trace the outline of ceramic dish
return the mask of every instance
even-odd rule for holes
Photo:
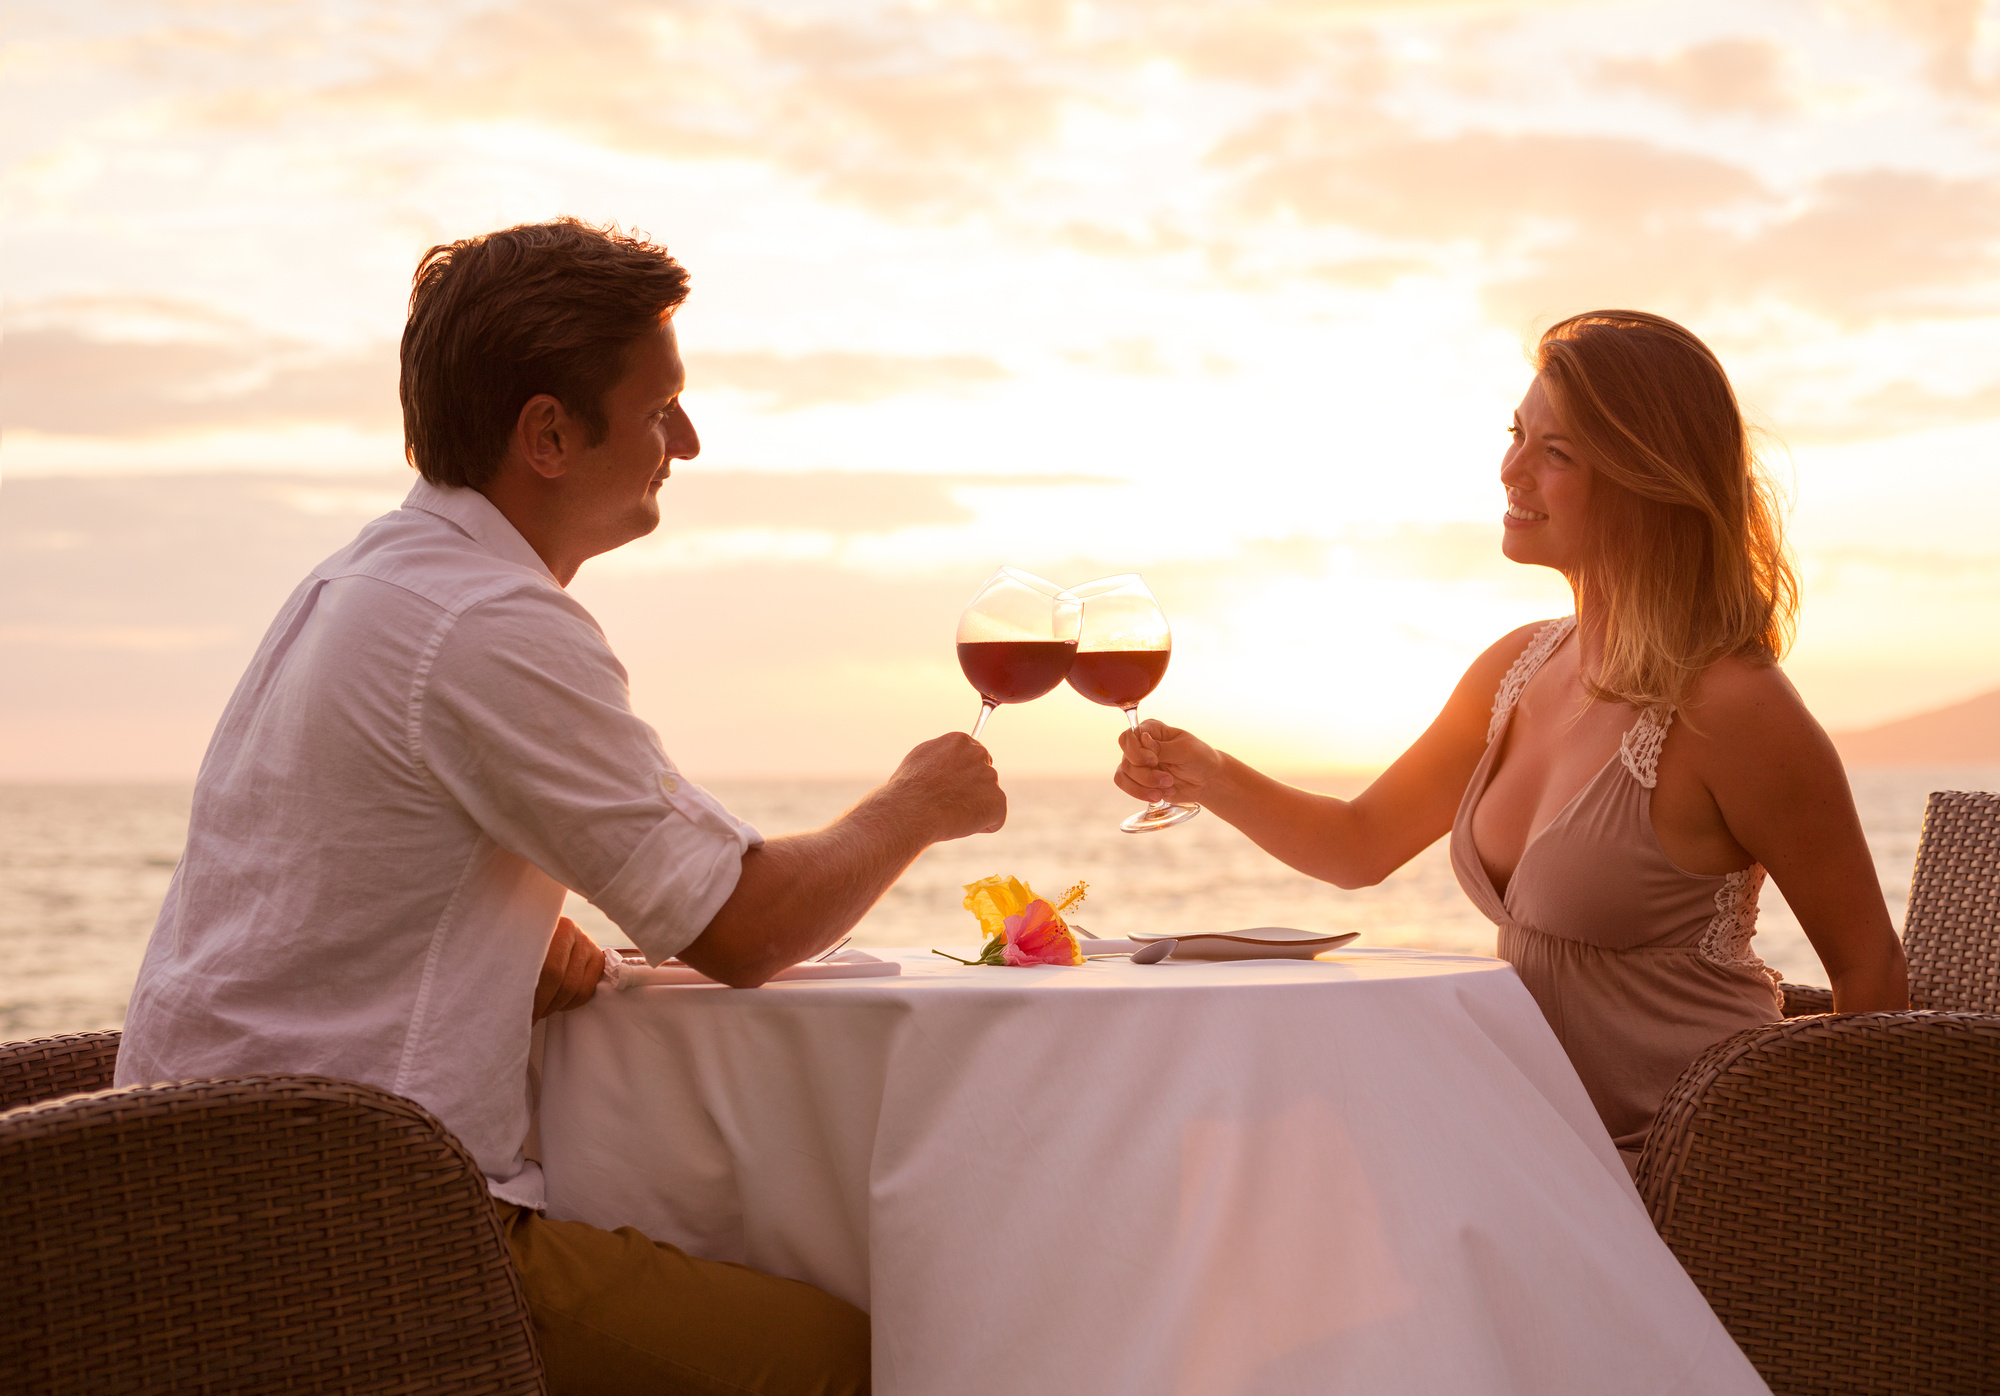
[[[1284,927],[1257,927],[1234,931],[1178,935],[1138,934],[1129,938],[1140,945],[1168,938],[1178,942],[1169,959],[1207,961],[1281,958],[1310,959],[1322,952],[1348,944],[1359,937],[1359,932],[1331,934],[1310,932]]]

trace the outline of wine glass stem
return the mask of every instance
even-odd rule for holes
[[[1168,808],[1168,801],[1164,795],[1158,795],[1154,799],[1147,808],[1147,813],[1152,814],[1163,811]],[[1139,727],[1139,720],[1137,716],[1137,704],[1124,709],[1130,729],[1136,732]]]
[[[971,731],[971,735],[975,740],[979,737],[988,718],[997,706],[993,701],[982,698],[980,713]]]

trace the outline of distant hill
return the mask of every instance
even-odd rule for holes
[[[1844,762],[1857,765],[2000,763],[2000,689],[1957,704],[1862,730],[1831,734]]]

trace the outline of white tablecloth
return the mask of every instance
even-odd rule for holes
[[[640,1230],[691,1251],[810,1281],[871,1311],[877,1396],[1075,1393],[1186,1396],[1747,1393],[1766,1390],[1653,1229],[1573,1070],[1513,970],[1499,961],[1417,952],[1349,950],[1322,961],[970,969],[908,951],[902,977],[733,989],[664,986],[602,993],[586,1008],[548,1020],[540,1120],[550,1215]]]

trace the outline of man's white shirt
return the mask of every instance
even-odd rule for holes
[[[352,544],[316,568],[284,604],[226,709],[200,768],[186,848],[161,911],[128,1010],[115,1079],[122,1084],[264,1072],[309,1072],[370,1083],[424,1104],[469,1148],[500,1199],[539,1208],[543,1181],[522,1150],[529,1128],[528,1069],[533,989],[568,888],[599,906],[655,964],[690,944],[731,894],[757,832],[677,772],[653,730],[630,710],[627,676],[591,615],[559,586],[534,550],[482,494],[418,482],[401,508],[367,525]]]

